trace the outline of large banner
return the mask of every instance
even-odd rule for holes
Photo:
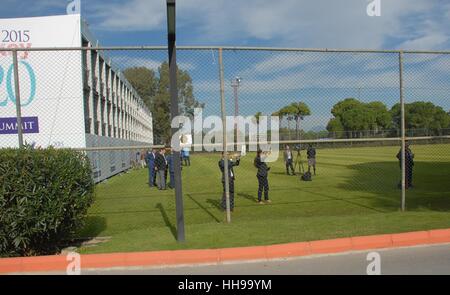
[[[85,138],[82,75],[82,60],[80,51],[18,51],[20,96],[21,100],[22,126],[25,142],[43,147],[53,146],[58,147],[85,147]],[[80,15],[65,15],[59,16],[11,19],[0,19],[0,147],[18,147],[17,129],[16,100],[12,52],[1,51],[6,48],[65,47],[81,47],[81,33]]]

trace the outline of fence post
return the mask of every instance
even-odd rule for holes
[[[178,94],[177,81],[177,69],[176,46],[176,33],[175,0],[167,0],[166,5],[167,3],[168,39],[169,71],[169,84],[170,100],[171,104],[170,108],[171,116],[171,123],[179,114]],[[184,210],[182,188],[182,184],[181,163],[179,146],[173,150],[173,165],[174,171],[176,211],[177,229],[177,242],[185,242]],[[172,127],[172,138],[179,131],[179,127]]]
[[[231,222],[230,204],[229,183],[229,175],[227,147],[227,134],[226,115],[226,111],[224,89],[224,74],[223,59],[222,48],[219,48],[219,70],[220,86],[221,108],[222,119],[223,137],[223,150],[224,158],[223,156],[224,164],[224,184],[225,188],[226,208],[226,216],[227,224]]]
[[[403,51],[399,51],[399,70],[400,92],[401,116],[401,179],[401,210],[405,212],[406,186],[406,167],[405,162],[406,164],[405,157],[406,140],[405,125],[405,109],[404,96],[403,73]]]
[[[18,136],[19,148],[23,148],[23,131],[22,126],[21,105],[20,93],[19,76],[18,61],[17,54],[17,50],[12,50],[13,58],[14,75],[15,93],[16,112],[17,122],[17,126]]]

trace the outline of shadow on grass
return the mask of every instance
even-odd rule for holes
[[[207,199],[206,203],[207,202],[209,204],[210,204],[216,208],[216,209],[221,210],[222,210],[221,204],[220,200],[214,199]]]
[[[101,216],[87,216],[86,218],[84,227],[76,234],[76,237],[82,239],[86,238],[87,239],[96,237],[100,235],[106,228],[106,218]]]
[[[381,209],[391,209],[395,206],[400,209],[401,190],[397,188],[402,176],[397,162],[373,162],[371,163],[364,163],[347,166],[352,172],[351,176],[342,184],[338,186],[344,190],[353,191],[369,192],[375,196],[372,200],[375,207]],[[414,188],[410,189],[406,191],[406,207],[410,210],[417,210],[450,211],[450,162],[421,162],[417,161],[414,167],[413,174],[413,180]]]
[[[177,230],[175,226],[175,225],[172,224],[166,212],[166,211],[161,203],[158,203],[155,207],[159,210],[162,216],[163,220],[165,224],[170,230],[175,240],[177,239]]]
[[[257,198],[252,195],[245,193],[237,193],[237,197],[238,196],[242,197],[248,200],[256,203],[258,200]]]
[[[209,210],[194,198],[190,195],[192,194],[186,194],[186,196],[187,196],[195,203],[204,211],[214,220],[218,223],[220,223],[220,220]]]

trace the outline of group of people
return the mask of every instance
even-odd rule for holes
[[[257,170],[256,176],[258,183],[258,204],[271,203],[269,196],[269,186],[268,175],[271,168],[266,164],[265,157],[267,157],[267,153],[265,153],[261,150],[258,150],[255,158],[253,162],[254,166]],[[240,157],[236,157],[236,159],[230,158],[228,160],[229,197],[230,199],[230,210],[234,211],[234,182],[236,178],[234,171],[234,167],[239,166],[240,162]],[[296,175],[293,163],[293,155],[290,148],[287,144],[284,153],[284,159],[286,167],[286,171],[289,176],[292,171],[292,175]],[[222,209],[226,209],[225,180],[225,164],[224,166],[225,160],[224,154],[222,151],[222,159],[217,163],[222,174],[222,178],[223,194],[221,204]],[[308,172],[312,169],[316,175],[316,149],[311,145],[309,145],[307,150],[308,166]],[[264,202],[262,201],[264,196]]]
[[[269,190],[268,173],[270,169],[264,160],[267,155],[260,150],[257,150],[257,155],[254,160],[254,165],[257,170],[256,177],[258,181],[258,204],[264,204],[262,200],[262,196],[264,195],[264,201],[267,203],[271,203],[269,196]],[[233,211],[234,209],[234,182],[236,178],[234,171],[234,167],[239,166],[240,162],[240,157],[238,156],[234,161],[233,157],[228,159],[228,172],[229,188],[230,210]],[[222,152],[222,157],[218,164],[219,168],[222,173],[222,178],[223,194],[221,203],[221,207],[225,210],[226,209],[226,205],[225,170],[225,161],[224,152]]]
[[[145,156],[145,164],[147,165],[149,173],[149,178],[148,183],[150,187],[158,187],[159,190],[166,190],[167,188],[174,189],[174,155],[171,148],[162,148],[160,149],[153,149],[147,152]],[[182,165],[187,166],[191,165],[190,159],[189,148],[184,146],[180,153],[180,160]],[[168,174],[171,180],[167,183]]]
[[[172,189],[174,188],[174,157],[170,148],[164,148],[157,150],[148,151],[145,157],[145,161],[149,170],[149,186],[153,187],[157,186],[159,190],[166,190],[167,186]],[[269,194],[269,186],[268,175],[270,170],[265,161],[267,154],[259,149],[253,163],[257,171],[256,176],[258,183],[258,204],[270,203]],[[236,156],[234,160],[232,157],[228,159],[228,170],[230,210],[234,211],[234,196],[235,188],[234,183],[236,178],[234,168],[240,165],[240,156]],[[414,164],[414,156],[407,142],[405,149],[406,183],[407,188],[412,188],[412,171]],[[296,175],[294,167],[293,153],[287,144],[284,151],[284,160],[286,168],[287,175]],[[308,163],[308,174],[313,169],[314,176],[316,173],[316,150],[310,143],[306,151]],[[222,151],[222,158],[217,162],[222,175],[223,194],[221,204],[222,209],[226,209],[225,178],[225,155]],[[181,153],[181,161],[186,166],[190,166],[190,161],[189,150],[185,148]],[[397,153],[397,157],[401,163],[402,152]],[[170,182],[166,186],[168,174],[170,177]]]
[[[174,188],[174,171],[173,154],[170,148],[161,148],[160,150],[153,149],[147,153],[146,157],[146,161],[149,173],[149,178],[148,183],[150,187],[155,187],[157,186],[159,190],[166,190],[168,187],[172,189]],[[167,185],[167,180],[168,174],[170,177],[170,181]]]
[[[287,175],[296,175],[295,170],[293,163],[294,163],[292,150],[290,149],[289,145],[285,145],[284,156],[284,160],[286,168],[286,171]],[[308,173],[311,173],[311,168],[313,168],[314,175],[316,175],[316,150],[313,146],[312,144],[309,144],[306,152],[307,156],[308,164]],[[299,165],[302,165],[301,160],[302,159],[298,159],[299,163]],[[298,153],[300,153],[300,146],[298,149]],[[300,154],[297,155],[300,157]]]

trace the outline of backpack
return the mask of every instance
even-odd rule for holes
[[[312,174],[310,172],[306,172],[301,176],[301,180],[306,181],[312,181]]]

